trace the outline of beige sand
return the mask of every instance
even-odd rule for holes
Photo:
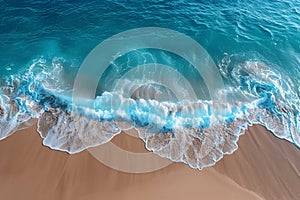
[[[55,200],[85,200],[103,199],[107,200],[120,199],[147,199],[171,199],[175,200],[188,199],[235,199],[300,199],[300,178],[299,174],[300,168],[300,150],[287,142],[277,139],[260,127],[256,126],[239,139],[240,149],[232,155],[226,156],[214,167],[207,168],[201,171],[191,169],[183,164],[175,163],[159,171],[143,174],[132,174],[116,171],[105,166],[97,161],[87,150],[73,156],[63,152],[51,150],[41,144],[41,139],[35,131],[34,127],[20,131],[0,142],[0,189],[1,199],[10,200],[36,200],[44,199]],[[114,139],[114,143],[126,149],[143,153],[143,142],[127,136],[119,136]]]
[[[267,199],[282,200],[300,200],[300,149],[288,142],[277,138],[270,133],[262,126],[254,126],[249,128],[249,130],[245,135],[241,137],[238,143],[240,148],[232,155],[227,156],[214,166],[215,169],[220,172],[231,178],[241,186],[253,191]]]

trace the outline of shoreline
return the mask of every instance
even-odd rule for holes
[[[200,196],[207,199],[284,199],[295,200],[300,198],[300,194],[297,189],[300,188],[300,152],[293,144],[277,138],[263,127],[256,125],[247,130],[245,135],[241,136],[238,142],[239,147],[237,151],[230,155],[225,155],[215,166],[206,168],[200,171],[193,169],[182,163],[173,163],[167,167],[158,171],[142,174],[130,174],[114,170],[104,165],[97,160],[86,150],[76,154],[70,155],[64,152],[56,151],[42,145],[42,140],[36,131],[34,126],[19,131],[0,142],[0,157],[2,161],[0,165],[0,191],[5,199],[69,199],[142,199],[165,198],[169,199],[196,198]],[[113,138],[113,143],[121,147],[128,148],[132,151],[143,152],[142,146],[143,142],[128,136]]]

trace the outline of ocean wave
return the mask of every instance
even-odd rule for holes
[[[288,141],[300,148],[300,104],[298,88],[291,79],[278,71],[268,63],[258,59],[240,59],[240,55],[233,54],[224,56],[219,65],[220,72],[223,76],[226,84],[224,89],[219,92],[226,96],[225,100],[191,100],[169,101],[165,99],[157,100],[157,91],[162,89],[154,85],[142,87],[140,91],[129,97],[117,92],[109,91],[104,92],[88,103],[74,104],[71,96],[72,84],[64,79],[63,74],[66,69],[64,60],[55,58],[50,62],[44,59],[36,59],[24,73],[15,74],[3,78],[0,97],[0,139],[4,139],[17,130],[31,125],[30,119],[37,119],[37,130],[43,139],[43,144],[53,149],[64,151],[73,154],[88,148],[106,143],[122,131],[133,128],[137,130],[139,136],[145,143],[146,148],[162,157],[166,157],[175,162],[183,162],[194,168],[200,169],[213,165],[226,154],[231,154],[238,148],[237,143],[239,136],[243,134],[248,126],[255,124],[263,125],[277,137]],[[84,99],[83,102],[89,101]]]

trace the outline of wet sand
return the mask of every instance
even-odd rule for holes
[[[248,132],[239,139],[239,149],[232,155],[227,155],[215,166],[200,171],[191,169],[184,164],[176,163],[158,171],[141,174],[133,174],[121,172],[107,167],[94,158],[88,150],[74,155],[70,155],[66,153],[49,149],[41,144],[41,139],[33,127],[19,131],[0,142],[0,187],[1,199],[10,200],[33,200],[37,199],[54,200],[90,200],[107,199],[111,200],[118,199],[138,200],[169,199],[177,200],[188,199],[247,199],[282,199],[293,200],[300,199],[300,150],[290,143],[276,138],[260,126],[250,127]],[[143,142],[128,136],[121,136],[114,138],[114,143],[129,151],[143,152]]]

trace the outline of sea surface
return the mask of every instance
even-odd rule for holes
[[[238,147],[236,142],[250,125],[259,124],[264,126],[277,137],[289,141],[300,149],[300,1],[296,0],[217,0],[165,1],[161,0],[141,1],[82,1],[53,0],[37,1],[28,1],[0,0],[0,139],[4,139],[15,131],[36,124],[45,146],[70,153],[77,153],[89,147],[103,144],[109,141],[123,130],[134,128],[145,143],[148,150],[176,162],[183,162],[195,169],[213,165],[226,154],[232,154]],[[78,105],[72,98],[73,87],[78,73],[82,64],[91,51],[99,44],[114,35],[133,29],[140,30],[146,27],[153,27],[176,31],[187,36],[202,46],[206,53],[214,62],[223,87],[214,90],[215,94],[211,94],[210,86],[206,81],[206,75],[199,74],[194,65],[176,54],[160,49],[147,48],[139,49],[134,48],[124,54],[117,55],[101,76],[93,98],[81,99]],[[180,77],[193,87],[196,98],[188,98],[189,95],[177,96],[187,91]],[[157,76],[173,85],[180,91],[172,91],[169,87],[151,80]],[[155,69],[139,68],[143,65],[156,64]],[[115,90],[121,79],[122,92]]]

